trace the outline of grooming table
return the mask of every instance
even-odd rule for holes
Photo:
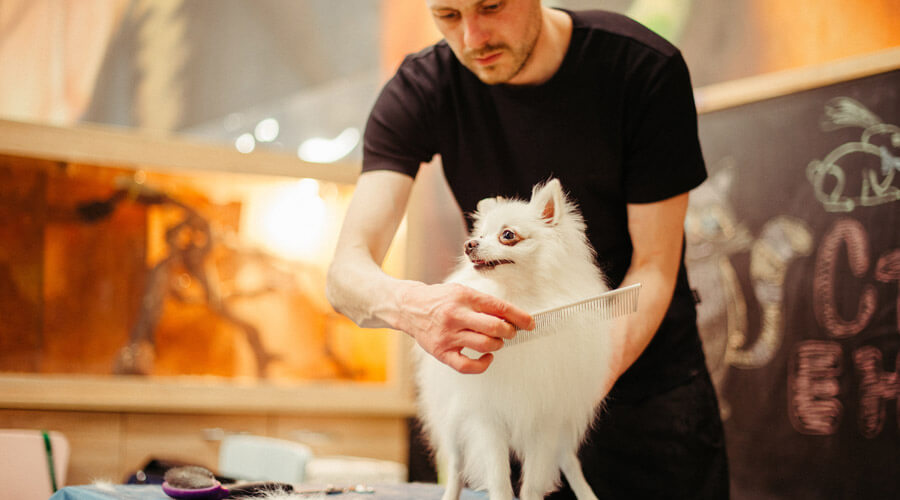
[[[53,495],[49,500],[173,500],[164,493],[159,485],[88,485],[65,487]],[[295,495],[298,500],[306,498],[312,499],[321,498],[340,500],[440,500],[444,488],[438,485],[419,483],[407,483],[409,484],[371,485],[374,489],[374,493],[365,494],[361,493],[346,493],[330,495]],[[465,490],[461,496],[461,500],[487,500],[487,493]],[[299,486],[295,489],[302,490],[316,487],[314,486]]]

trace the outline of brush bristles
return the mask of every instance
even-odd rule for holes
[[[518,330],[516,337],[505,341],[505,345],[516,345],[527,341],[551,335],[559,331],[559,325],[576,317],[594,322],[600,322],[610,320],[636,311],[637,307],[640,285],[638,284],[608,292],[599,296],[569,305],[543,312],[534,315],[535,326],[533,330]]]
[[[181,489],[203,489],[215,486],[217,482],[212,472],[200,466],[181,466],[168,469],[165,473],[164,479],[171,487]]]

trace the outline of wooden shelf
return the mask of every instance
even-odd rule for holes
[[[0,408],[94,411],[112,411],[174,413],[182,412],[203,413],[240,413],[345,414],[375,416],[409,416],[415,413],[411,389],[400,379],[387,383],[311,382],[278,385],[262,381],[235,382],[228,379],[196,377],[180,377],[167,379],[121,376],[46,375],[34,374],[0,376]]]
[[[205,143],[170,134],[157,133],[104,125],[86,124],[65,127],[0,119],[0,153],[10,155],[103,166],[111,166],[181,172],[200,171],[242,174],[313,178],[352,185],[358,175],[361,166],[348,163],[321,164],[306,162],[290,155],[260,150],[245,154],[218,144]]]
[[[695,90],[695,96],[698,112],[702,114],[811,89],[889,71],[900,67],[900,46],[866,55],[849,58],[818,65],[787,70],[706,86]]]

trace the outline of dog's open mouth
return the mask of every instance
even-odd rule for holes
[[[483,270],[492,269],[499,265],[506,264],[511,264],[515,262],[507,259],[501,259],[499,260],[493,260],[489,261],[481,260],[474,260],[472,261],[476,270]]]

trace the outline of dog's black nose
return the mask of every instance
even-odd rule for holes
[[[476,250],[479,244],[477,240],[473,239],[469,239],[471,240],[466,241],[464,247],[465,245],[465,252],[468,256],[469,255]]]

